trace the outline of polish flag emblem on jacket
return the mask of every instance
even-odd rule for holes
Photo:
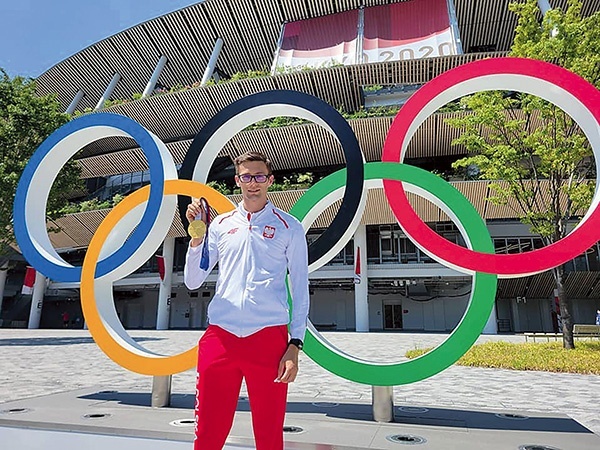
[[[275,231],[276,230],[275,227],[267,226],[265,226],[263,233],[263,237],[270,239],[271,239],[274,237]]]

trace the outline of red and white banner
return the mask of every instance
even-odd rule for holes
[[[309,67],[316,68],[334,64],[356,64],[358,10],[352,10],[341,13],[288,23],[284,26],[282,44],[277,57],[277,67],[293,67],[299,69],[303,67]]]
[[[447,0],[414,0],[410,1],[364,8],[362,46],[362,55],[358,47],[360,37],[359,32],[361,19],[359,10],[355,10],[288,23],[284,26],[282,43],[277,56],[276,67],[291,67],[298,69],[305,67],[318,68],[333,64],[342,64],[346,65],[375,62],[416,59],[457,54],[457,44],[452,28]]]
[[[400,60],[417,59],[429,57],[452,55],[456,54],[456,43],[452,33],[447,0],[417,0],[379,6],[365,9],[363,49],[363,63]]]
[[[360,247],[357,247],[356,251],[355,260],[354,284],[360,284],[361,282],[361,272],[360,251]]]
[[[30,266],[27,266],[23,285],[21,293],[25,295],[31,295],[33,292],[33,287],[35,282],[36,274],[36,269]]]

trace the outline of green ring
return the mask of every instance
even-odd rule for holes
[[[366,361],[352,356],[341,351],[328,342],[320,333],[309,328],[305,339],[304,352],[319,365],[338,376],[355,382],[378,386],[389,386],[407,384],[423,380],[442,371],[454,363],[471,347],[483,330],[493,308],[497,286],[497,275],[477,272],[474,276],[471,297],[465,313],[459,324],[443,343],[427,353],[417,358],[397,363],[383,363]],[[482,252],[494,253],[493,243],[483,220],[469,201],[451,185],[436,175],[416,167],[404,164],[384,162],[365,163],[365,180],[386,179],[400,181],[416,186],[433,195],[450,208],[463,227],[474,250]],[[322,198],[345,185],[346,173],[343,169],[328,176],[310,188],[294,205],[290,213],[301,221]]]

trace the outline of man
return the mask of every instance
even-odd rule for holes
[[[198,289],[218,261],[219,269],[215,294],[208,308],[209,326],[199,342],[196,409],[195,450],[215,450],[223,447],[232,425],[242,380],[246,380],[257,450],[283,450],[283,428],[287,394],[287,384],[295,380],[298,370],[298,356],[305,333],[309,306],[307,246],[302,226],[294,217],[274,207],[267,197],[268,187],[273,183],[272,164],[262,153],[249,152],[234,160],[236,171],[235,181],[242,193],[242,200],[234,211],[217,216],[208,227],[207,237],[192,237],[187,253],[184,274],[185,284],[191,289]],[[197,218],[207,222],[200,200],[196,199],[187,207],[186,216],[190,222]],[[288,270],[293,307],[291,323],[287,303],[286,276]]]

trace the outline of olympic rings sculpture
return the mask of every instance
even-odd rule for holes
[[[166,236],[177,207],[176,195],[205,196],[220,214],[235,207],[229,200],[205,184],[211,165],[221,149],[233,135],[255,122],[280,115],[301,117],[322,126],[340,141],[348,166],[313,185],[290,209],[307,230],[318,216],[337,199],[343,201],[331,227],[309,247],[309,271],[314,271],[325,264],[345,246],[357,228],[364,210],[367,189],[381,186],[400,226],[419,248],[442,264],[473,276],[473,286],[466,311],[458,326],[438,347],[416,359],[394,363],[382,363],[363,360],[347,354],[333,346],[309,323],[305,347],[306,354],[327,370],[352,381],[374,385],[398,385],[420,381],[445,369],[461,357],[475,341],[483,329],[493,307],[498,277],[518,277],[540,272],[568,261],[586,250],[597,241],[600,195],[597,188],[591,207],[577,228],[566,238],[548,247],[523,254],[495,255],[492,242],[483,220],[464,196],[440,178],[420,169],[402,163],[408,143],[421,123],[441,106],[459,97],[483,90],[511,90],[534,94],[561,107],[577,122],[589,140],[600,172],[600,91],[577,75],[549,63],[519,58],[496,58],[469,63],[443,73],[419,89],[399,111],[386,137],[381,163],[365,163],[356,138],[348,124],[330,105],[309,95],[293,91],[269,91],[251,95],[229,105],[208,122],[193,140],[178,177],[175,165],[164,143],[132,119],[108,113],[94,114],[75,119],[55,131],[35,152],[20,179],[14,203],[15,236],[26,260],[42,273],[56,281],[80,282],[82,307],[89,330],[99,347],[118,364],[137,373],[152,375],[168,375],[193,368],[196,363],[196,347],[172,356],[159,355],[147,350],[131,338],[121,324],[114,306],[112,287],[114,282],[132,273],[153,255]],[[49,190],[61,168],[81,147],[107,136],[126,136],[135,139],[147,157],[152,184],[131,194],[112,209],[96,231],[88,248],[82,267],[73,267],[62,259],[51,245],[45,225],[45,212]],[[459,228],[469,248],[456,246],[433,232],[415,213],[405,195],[406,190],[421,195],[441,208]]]

